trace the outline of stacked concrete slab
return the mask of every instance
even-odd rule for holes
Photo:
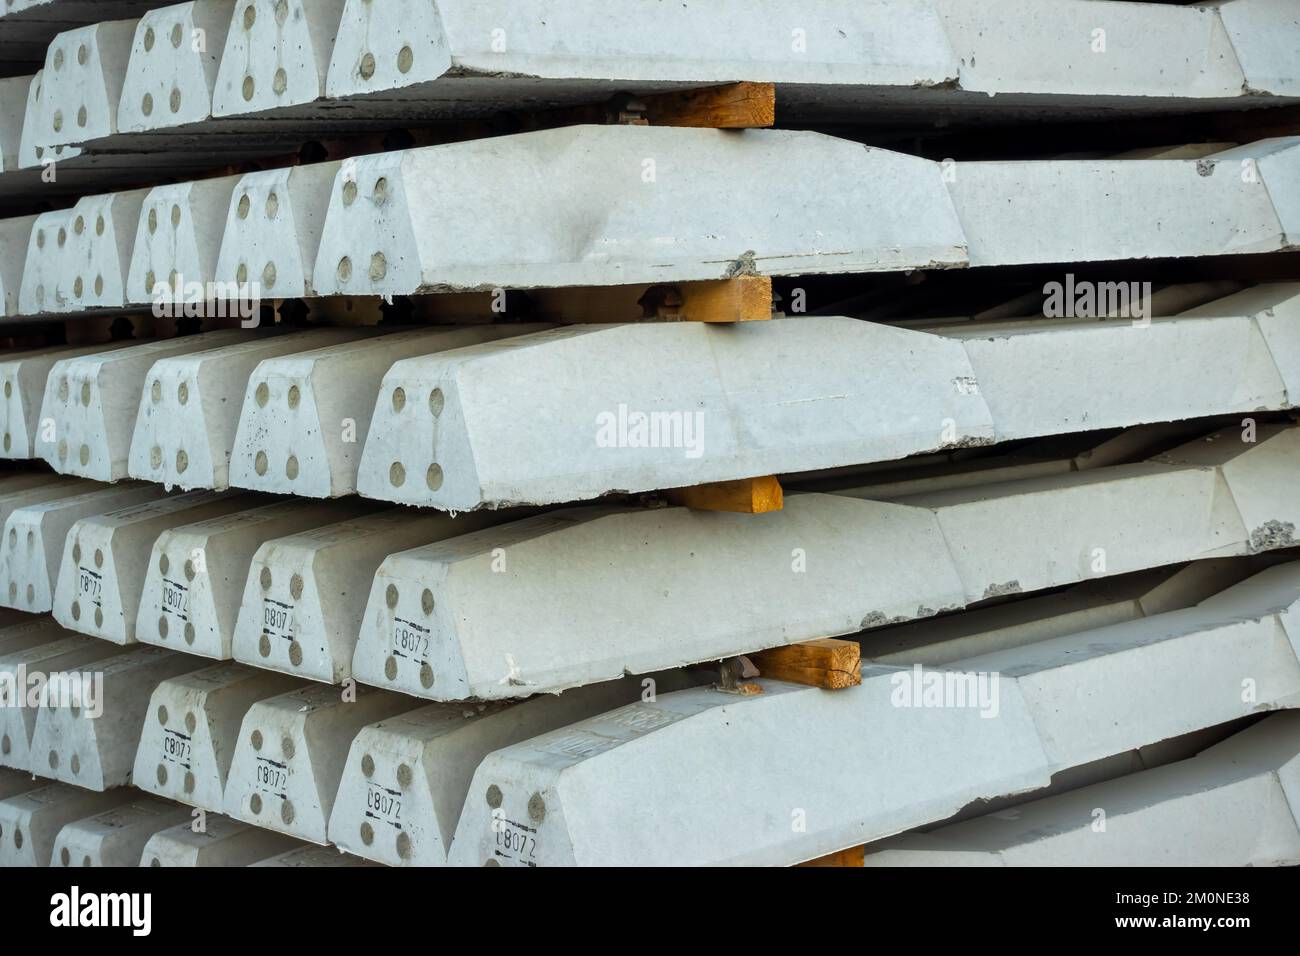
[[[1300,136],[1286,108],[1300,104],[1300,12],[1287,0],[1217,0],[1196,5],[1046,0],[810,0],[793,27],[780,1],[549,0],[8,0],[0,20],[0,329],[0,632],[0,865],[81,866],[790,865],[865,845],[868,864],[1281,864],[1299,861],[1300,508],[1290,490],[1300,457],[1300,284],[1286,271],[1300,234]],[[1155,285],[1054,317],[1042,278],[1147,274]],[[1078,149],[1081,124],[1114,119],[1101,146]],[[714,95],[744,98],[748,117],[702,110]],[[1146,118],[1179,134],[1123,142]],[[971,135],[992,119],[1003,132],[974,148]]]

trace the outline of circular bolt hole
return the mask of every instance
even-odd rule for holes
[[[195,643],[196,633],[192,623],[186,623],[184,630],[184,640],[187,645],[192,645]]]
[[[291,455],[286,462],[286,475],[289,480],[296,480],[299,474],[299,463],[296,456]]]
[[[376,60],[373,54],[368,52],[362,58],[359,71],[362,78],[367,80],[374,76],[376,68]]]
[[[392,392],[392,406],[395,412],[399,412],[403,410],[406,401],[404,388],[398,387]]]
[[[237,214],[239,219],[247,219],[251,209],[251,203],[249,195],[245,194],[240,198],[237,208]]]
[[[289,659],[291,664],[296,667],[301,666],[303,658],[303,653],[302,648],[299,642],[295,640],[291,642],[289,650]]]
[[[165,639],[167,638],[168,630],[168,622],[165,615],[160,617],[158,623],[158,631],[160,638]]]
[[[434,418],[440,417],[445,405],[445,399],[441,389],[435,388],[430,392],[429,403],[430,411]]]
[[[363,755],[362,766],[363,774],[368,778],[372,777],[375,769],[373,757],[369,754]]]
[[[434,597],[431,590],[427,588],[423,590],[421,597],[421,603],[422,609],[426,615],[432,614],[435,606]]]
[[[287,72],[282,68],[276,70],[273,80],[273,90],[278,95],[284,94],[287,88]]]
[[[188,457],[186,452],[182,449],[177,452],[175,466],[178,474],[182,474],[187,470],[188,464]]]
[[[265,407],[269,400],[269,388],[266,382],[258,384],[255,394],[256,403],[261,407]]]
[[[372,257],[370,268],[370,278],[372,282],[376,282],[380,281],[386,277],[387,265],[386,258],[383,253],[377,252]]]
[[[301,598],[303,591],[304,583],[302,577],[296,573],[291,576],[290,587],[291,596],[296,600]]]
[[[396,845],[398,854],[401,859],[406,860],[410,858],[411,852],[411,841],[409,835],[405,832],[400,832],[397,838]]]
[[[367,822],[363,822],[360,827],[360,835],[364,845],[369,846],[373,844],[374,834],[372,826]]]
[[[394,462],[390,468],[390,483],[395,487],[400,487],[404,484],[405,478],[405,471],[403,465],[399,462]]]
[[[389,656],[385,663],[385,677],[391,681],[396,679],[397,675],[397,663],[395,657]]]
[[[534,793],[530,798],[528,804],[528,811],[530,819],[536,823],[542,823],[546,814],[546,808],[545,803],[542,797],[539,793]]]
[[[349,180],[344,184],[343,191],[343,201],[345,207],[351,206],[356,200],[358,191],[356,182]]]
[[[168,778],[168,773],[166,767],[162,764],[158,764],[156,771],[156,778],[159,785],[165,785]]]
[[[337,273],[340,280],[345,282],[350,280],[352,272],[352,266],[350,258],[346,256],[339,261]]]
[[[443,472],[441,467],[435,463],[430,465],[426,473],[426,481],[428,488],[432,491],[438,491],[441,487],[443,483]]]
[[[259,577],[260,585],[264,591],[269,591],[273,583],[272,574],[268,567],[262,567]]]
[[[413,780],[413,773],[411,769],[407,764],[404,763],[398,766],[397,777],[398,784],[400,788],[405,789],[409,787]]]
[[[486,794],[487,803],[491,809],[497,809],[501,807],[503,800],[503,796],[501,790],[497,785],[493,784],[488,787]]]
[[[142,100],[142,113],[146,116],[151,116],[153,109],[153,99],[151,94],[146,93]]]
[[[265,451],[258,451],[255,457],[255,471],[260,476],[264,476],[268,470],[268,460]]]
[[[397,587],[391,583],[387,585],[385,592],[386,603],[389,609],[395,608],[398,602],[399,594]]]
[[[297,409],[300,403],[300,390],[297,385],[293,385],[288,389],[287,397],[288,407],[291,409]]]
[[[269,637],[265,635],[262,635],[259,640],[258,651],[259,649],[259,655],[263,658],[268,658],[271,651],[271,647]]]
[[[263,746],[263,736],[260,730],[254,730],[250,739],[252,745],[256,751],[260,751]]]
[[[427,690],[433,686],[434,680],[434,674],[431,665],[426,662],[421,665],[419,676],[422,687]]]
[[[262,800],[259,794],[253,794],[250,798],[249,803],[250,811],[255,815],[260,815],[262,811]]]
[[[408,44],[400,50],[398,55],[397,64],[399,71],[404,74],[409,73],[413,65],[413,50]]]

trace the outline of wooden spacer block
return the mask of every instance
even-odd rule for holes
[[[691,321],[717,323],[764,320],[770,319],[772,312],[772,281],[770,276],[742,275],[726,279],[651,287],[641,299],[644,314],[665,321]]]
[[[865,846],[857,846],[843,850],[796,865],[799,867],[864,867]]]
[[[861,647],[856,641],[827,638],[793,644],[747,655],[764,677],[829,689],[840,689],[861,684]]]
[[[639,98],[645,105],[644,116],[650,125],[728,129],[763,128],[775,124],[775,84],[759,82],[737,82],[730,84],[679,92],[651,94]]]
[[[781,510],[783,506],[783,490],[778,480],[773,476],[710,483],[667,491],[667,498],[673,504],[699,510],[721,511],[757,514]]]

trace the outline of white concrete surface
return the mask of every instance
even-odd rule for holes
[[[324,846],[307,846],[281,853],[248,865],[260,867],[372,867],[381,865],[352,856],[344,855],[332,847]]]
[[[576,326],[399,362],[385,375],[362,459],[358,488],[367,497],[452,510],[589,500],[614,491],[633,492],[895,459],[942,448],[1186,418],[1293,407],[1289,383],[1300,373],[1300,319],[1300,285],[1258,286],[1252,303],[1233,299],[1197,317],[1156,318],[1148,322],[1046,319],[993,324],[969,322],[910,331],[847,318],[798,317],[729,327],[687,322]],[[1081,366],[1107,369],[1107,389],[1073,371]],[[1222,355],[1224,362],[1205,364],[1206,354]]]
[[[36,457],[36,440],[40,426],[40,411],[49,374],[55,364],[63,359],[98,353],[121,347],[121,342],[75,347],[62,346],[6,353],[0,359],[0,378],[3,397],[0,401],[0,426],[4,436],[0,443],[0,457],[11,459],[30,459]]]
[[[181,649],[185,652],[219,660],[232,658],[233,636],[251,560],[256,550],[268,541],[371,512],[374,507],[357,499],[326,504],[299,499],[289,499],[162,531],[155,542],[141,595],[135,636],[140,642]]]
[[[965,240],[936,163],[808,132],[689,130],[644,126],[574,127],[359,157],[344,164],[332,192],[312,285],[319,294],[407,294],[421,291],[588,285],[716,279],[751,271],[774,275],[880,271],[965,264]],[[792,203],[802,209],[798,223],[787,216]]]
[[[33,76],[16,76],[0,79],[0,173],[18,169],[22,133]]]
[[[235,8],[235,0],[193,0],[150,10],[137,23],[130,49],[130,60],[125,72],[118,112],[118,129],[124,133],[161,129],[206,120],[212,114],[212,99],[220,60]]]
[[[34,215],[0,220],[0,313],[7,316],[20,314],[20,296],[31,234],[38,218]]]
[[[375,575],[352,668],[362,682],[436,700],[516,697],[915,619],[985,600],[1184,561],[1284,547],[1292,539],[1299,506],[1280,491],[1299,454],[1300,431],[1284,428],[1254,446],[1222,441],[1194,463],[1181,449],[1169,459],[869,500],[870,490],[786,495],[784,510],[759,516],[663,509],[586,508],[556,511],[389,556]],[[645,604],[646,582],[670,599]],[[1008,537],[1007,527],[1033,527],[1035,534]]]
[[[68,531],[59,568],[52,610],[56,620],[71,629],[118,644],[134,644],[140,599],[154,543],[164,530],[245,510],[261,502],[253,496],[234,492],[188,492],[82,518]]]
[[[330,96],[401,90],[419,96],[419,85],[439,80],[424,96],[441,99],[483,77],[514,91],[508,80],[528,79],[552,91],[580,81],[643,82],[670,80],[706,84],[744,80],[790,83],[800,105],[837,95],[861,106],[890,88],[903,88],[918,100],[938,86],[952,88],[948,96],[984,94],[989,108],[1035,95],[1056,104],[1075,96],[1233,100],[1254,94],[1297,95],[1286,65],[1296,31],[1293,11],[1281,0],[1235,0],[1219,10],[1122,3],[1103,8],[1076,0],[1046,0],[1029,8],[1009,0],[979,3],[962,0],[877,0],[808,3],[795,41],[781,18],[785,8],[775,2],[747,3],[742,16],[729,4],[683,3],[668,7],[639,0],[557,5],[540,0],[487,3],[471,0],[348,0],[329,76]]]
[[[249,0],[237,8],[221,59],[213,97],[212,114],[217,117],[261,112],[281,107],[310,103],[325,96],[327,75],[344,7],[344,0]],[[423,30],[421,23],[399,21],[402,32]]]
[[[102,487],[69,495],[51,494],[48,499],[15,509],[5,523],[3,558],[0,562],[0,600],[4,605],[35,613],[51,611],[66,536],[74,524],[83,518],[158,499],[164,494],[160,486],[131,482],[112,487]]]
[[[152,692],[162,680],[203,667],[204,660],[151,647],[140,647],[83,665],[80,671],[102,676],[102,693],[96,704],[103,713],[93,718],[90,710],[67,706],[42,706],[38,713],[31,745],[31,762],[34,772],[91,790],[102,791],[130,784],[136,750]]]
[[[20,169],[46,168],[48,164],[76,158],[82,152],[75,147],[47,145],[44,99],[44,69],[36,71],[29,87],[20,143],[18,160]]]
[[[353,676],[353,657],[362,623],[363,600],[381,563],[394,551],[477,530],[503,520],[505,516],[421,513],[395,509],[358,517],[265,542],[252,557],[232,644],[234,659],[258,667],[279,670],[302,678],[336,684]],[[426,612],[412,617],[412,640],[420,631],[427,639]],[[419,589],[412,600],[419,606]]]
[[[133,477],[158,482],[168,488],[224,490],[229,487],[230,464],[240,417],[240,398],[246,391],[250,374],[263,360],[357,340],[367,334],[366,329],[324,328],[267,335],[217,348],[159,359],[150,369],[144,383],[129,450],[128,473]]]
[[[882,665],[907,666],[917,663],[927,666],[939,666],[980,654],[1015,648],[1081,631],[1140,619],[1149,615],[1187,608],[1260,570],[1253,561],[1240,558],[1206,560],[1084,582],[1064,590],[967,611],[963,613],[863,632],[854,638],[861,642],[863,658]]]
[[[138,867],[144,845],[157,833],[178,824],[189,817],[188,809],[171,802],[137,795],[128,803],[64,825],[56,837],[51,860],[51,866],[74,867]]]
[[[338,161],[266,170],[245,175],[236,185],[226,219],[215,274],[216,280],[256,289],[259,297],[287,298],[313,295],[312,272],[319,248],[331,188],[341,166]],[[267,9],[264,16],[273,16],[269,1],[257,4]],[[260,68],[266,69],[277,62],[271,59]],[[236,13],[237,23],[247,14]]]
[[[215,282],[215,272],[225,223],[232,195],[241,177],[231,176],[199,181],[157,186],[151,190],[144,204],[134,244],[126,297],[129,303],[174,303],[205,301],[209,285]],[[231,289],[221,298],[234,299],[236,290]]]
[[[119,105],[130,48],[137,20],[119,20],[93,24],[67,31],[56,36],[47,49],[38,100],[39,107],[34,143],[47,147],[80,143],[113,135],[119,128]]]
[[[662,695],[498,751],[484,759],[473,780],[452,850],[452,863],[514,865],[790,864],[943,820],[971,802],[1043,787],[1058,772],[1293,701],[1300,684],[1300,661],[1273,608],[1300,599],[1300,565],[1294,565],[1254,607],[1253,619],[1242,620],[1240,607],[1200,606],[956,662],[942,669],[863,667],[863,685],[832,693],[760,678],[761,694],[743,697],[703,688]],[[646,807],[671,807],[671,827],[644,827]],[[744,841],[712,839],[719,832],[744,833]],[[808,739],[835,740],[834,747],[808,747]],[[1249,677],[1255,694],[1242,692]]]
[[[67,255],[68,237],[73,218],[71,208],[42,213],[37,216],[30,230],[18,299],[18,314],[29,315],[64,311],[69,304],[59,296],[58,285],[69,273],[71,265]]]
[[[13,511],[26,506],[99,489],[103,485],[84,479],[71,478],[38,472],[26,473],[0,479],[0,529]],[[0,550],[0,564],[5,560],[4,552]]]
[[[864,459],[881,460],[958,445],[990,443],[995,427],[962,345],[934,336],[850,319],[805,317],[718,327],[697,322],[575,326],[398,362],[384,377],[357,484],[368,497],[456,510],[590,499],[614,490],[634,492],[750,476],[833,467]],[[870,361],[874,374],[862,376],[863,361]]]
[[[177,867],[242,867],[300,847],[297,840],[215,814],[206,814],[200,831],[195,830],[197,821],[184,823],[157,833],[145,844],[140,860],[140,866]]]
[[[433,418],[433,407],[415,399],[432,393],[416,383],[421,365],[417,357],[524,334],[548,327],[538,324],[505,324],[423,329],[395,333],[262,362],[250,378],[242,407],[231,466],[231,485],[258,490],[320,498],[345,496],[357,492],[358,474],[375,416],[382,423],[385,447],[395,443],[389,422],[395,402],[406,404],[406,395],[411,395],[411,415]],[[403,370],[399,374],[405,392],[397,400],[387,379],[395,374],[394,362]],[[384,498],[388,495],[368,494],[371,498]],[[387,486],[388,465],[383,466]]]
[[[1282,141],[1268,140],[1197,160],[1147,160],[999,161],[958,163],[948,187],[967,239],[970,266],[1261,253],[1292,249],[1300,232],[1300,194],[1289,186],[1300,166],[1300,137]]]
[[[921,833],[904,834],[867,847],[865,866],[1276,866],[1300,863],[1300,831],[1296,826],[1294,803],[1300,783],[1300,713],[1275,714],[1195,757]]]
[[[222,812],[225,786],[243,718],[256,701],[277,696],[303,685],[285,676],[224,662],[162,681],[153,692],[134,762],[133,784],[142,790],[215,813]]]
[[[67,249],[61,261],[69,273],[59,277],[56,287],[56,302],[63,306],[59,311],[76,312],[92,308],[120,308],[126,303],[126,283],[142,206],[148,191],[143,189],[81,198],[74,208]]]
[[[347,689],[325,686],[312,686],[260,701],[251,707],[244,718],[226,784],[225,799],[226,815],[323,846],[327,841],[327,825],[351,741],[364,726],[410,709],[411,701],[403,696],[356,686]]]
[[[37,435],[35,451],[59,472],[113,482],[126,477],[130,444],[147,374],[157,360],[237,343],[249,337],[248,331],[229,329],[137,343],[122,343],[120,348],[76,356],[57,362],[48,375],[40,414],[42,426]]]
[[[0,655],[0,673],[13,674],[16,681],[19,668],[24,668],[29,675],[39,672],[46,675],[74,671],[84,665],[125,652],[125,648],[112,648],[102,642],[71,634],[47,618],[40,618],[40,625],[28,625],[44,632],[46,639],[41,643],[29,646],[21,650],[4,650]],[[39,707],[6,707],[0,710],[0,765],[32,773],[30,747]]]
[[[58,834],[67,823],[101,812],[129,801],[132,795],[129,791],[120,790],[100,793],[60,783],[52,783],[0,801],[0,867],[23,867],[50,866],[54,844]]]
[[[650,695],[669,692],[703,682],[683,672],[667,672],[650,678],[613,681],[515,703],[430,704],[363,728],[353,741],[330,819],[328,837],[341,850],[391,866],[444,866],[473,774],[481,760],[491,752]]]

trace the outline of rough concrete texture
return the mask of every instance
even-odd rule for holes
[[[243,719],[254,702],[282,694],[302,685],[291,678],[230,663],[222,663],[163,681],[153,692],[134,762],[133,785],[148,792],[215,813],[222,812],[225,785]]]
[[[44,674],[63,673],[76,670],[83,665],[104,660],[116,654],[126,652],[126,648],[113,648],[99,641],[73,635],[47,619],[41,619],[40,629],[46,632],[46,641],[20,650],[6,650],[0,653],[0,672],[17,676],[20,667],[29,673],[40,672]],[[30,747],[39,710],[37,706],[0,709],[0,765],[32,773]]]
[[[66,250],[59,262],[68,273],[59,276],[55,291],[56,311],[74,312],[94,308],[120,308],[126,303],[126,285],[140,214],[148,190],[135,190],[82,198],[75,206]]]
[[[862,459],[885,460],[950,446],[992,443],[995,428],[962,345],[934,336],[851,319],[807,317],[718,327],[694,322],[569,327],[398,362],[384,377],[357,484],[367,497],[460,510],[522,502],[545,503],[590,499],[614,490],[635,492],[750,476],[833,467]],[[862,376],[863,360],[871,361],[873,375]]]
[[[356,499],[332,504],[290,499],[162,531],[154,545],[141,595],[135,638],[144,643],[173,647],[189,653],[219,660],[231,660],[234,631],[250,563],[257,549],[270,540],[369,513],[375,507]]]
[[[212,114],[217,117],[253,113],[312,102],[325,95],[327,75],[345,0],[251,0],[237,8],[222,56],[213,97]],[[401,31],[422,29],[420,24],[404,20]]]
[[[54,783],[0,800],[0,830],[5,836],[0,842],[0,867],[22,867],[50,866],[55,841],[58,834],[67,823],[95,814],[127,802],[132,798],[131,792],[122,790],[99,793],[60,783]]]
[[[59,298],[58,285],[72,266],[67,257],[68,234],[74,216],[71,208],[43,213],[36,217],[30,231],[18,299],[18,314],[29,315],[64,311],[69,303]]]
[[[1300,384],[1300,284],[1256,287],[1251,302],[1235,296],[1195,317],[956,324],[921,331],[889,327],[855,319],[803,317],[727,326],[687,323],[575,326],[398,362],[384,377],[361,463],[358,488],[367,497],[454,510],[587,500],[615,491],[638,492],[747,477],[891,460],[936,449],[1227,413],[1287,409]],[[1108,369],[1107,389],[1071,372],[1081,366]],[[1224,359],[1207,365],[1207,353]]]
[[[47,168],[48,164],[74,159],[82,153],[77,147],[46,145],[44,117],[44,70],[38,70],[33,76],[29,89],[19,150],[19,169]]]
[[[1016,806],[1013,812],[993,813],[923,833],[904,834],[867,847],[865,866],[1273,866],[1300,863],[1300,833],[1295,822],[1295,799],[1300,796],[1300,714],[1289,712],[1271,716],[1193,758]]]
[[[383,335],[372,339],[264,361],[248,380],[231,465],[231,485],[258,490],[319,498],[344,496],[357,492],[358,476],[375,413],[385,429],[384,445],[396,444],[388,418],[401,406],[411,405],[408,417],[433,418],[440,399],[431,392],[420,373],[420,357],[547,328],[539,324],[502,324],[456,328],[424,329]],[[403,392],[399,397],[389,380],[400,381]],[[385,484],[390,488],[388,466],[384,464]]]
[[[1204,606],[1076,634],[955,663],[942,669],[863,667],[863,685],[834,692],[759,679],[762,694],[743,697],[708,688],[665,694],[498,751],[485,759],[474,776],[452,851],[452,863],[518,865],[790,864],[944,819],[971,802],[1043,787],[1054,773],[1293,701],[1300,686],[1300,662],[1272,607],[1300,596],[1300,574],[1292,564],[1289,581],[1261,594],[1250,619],[1242,621],[1239,608]],[[638,827],[646,805],[671,807],[671,828]],[[828,734],[842,722],[846,730],[831,748],[808,748],[794,742]],[[731,830],[747,834],[744,842],[705,838]],[[1257,680],[1254,696],[1242,693],[1246,679]],[[756,783],[737,791],[736,778]],[[726,748],[709,745],[725,733]]]
[[[361,599],[375,578],[375,571],[395,548],[413,547],[486,528],[505,519],[505,515],[449,515],[393,509],[264,542],[252,558],[231,648],[236,660],[262,668],[280,670],[298,677],[335,684],[350,678],[364,606]],[[423,646],[429,638],[427,609],[409,617],[410,640]],[[418,588],[413,599],[417,605],[432,598],[420,598]]]
[[[1090,159],[1052,162],[1004,161],[958,163],[948,187],[968,242],[970,266],[1258,253],[1289,250],[1300,233],[1300,195],[1291,185],[1300,169],[1300,136],[1282,140],[1267,140],[1196,160],[1136,160]],[[1081,226],[1079,215],[1092,216]]]
[[[0,529],[13,511],[26,506],[99,489],[104,486],[99,483],[79,479],[34,472],[0,479]],[[5,553],[0,550],[0,564],[5,560]]]
[[[151,647],[141,647],[114,654],[107,644],[111,656],[86,663],[80,670],[102,678],[102,691],[96,687],[98,716],[92,716],[92,709],[47,703],[39,709],[31,745],[31,763],[36,773],[91,790],[104,791],[130,783],[135,754],[152,692],[162,680],[204,667],[202,659]]]
[[[212,100],[220,59],[235,6],[235,0],[192,0],[188,2],[151,10],[138,20],[130,48],[130,59],[125,71],[118,113],[118,129],[124,133],[161,129],[206,120],[211,116]]]
[[[200,181],[158,186],[151,190],[144,204],[138,227],[129,274],[126,299],[131,303],[141,303],[203,301],[207,298],[209,285],[215,281],[215,273],[224,226],[232,194],[241,177],[232,176]],[[216,299],[235,299],[235,290],[227,290]]]
[[[1175,458],[870,500],[870,490],[786,495],[784,510],[756,516],[668,508],[635,510],[596,507],[552,512],[390,556],[375,574],[352,668],[358,681],[436,700],[507,698],[542,692],[920,618],[988,599],[1195,559],[1236,555],[1285,546],[1300,510],[1277,471],[1300,457],[1300,429],[1278,429],[1256,445],[1222,439],[1194,463],[1181,448]],[[666,600],[645,604],[647,581]],[[1007,536],[1007,527],[1034,528],[1030,536]]]
[[[317,844],[327,844],[327,825],[351,742],[362,727],[410,709],[409,698],[361,687],[346,690],[325,686],[312,686],[260,701],[248,710],[241,728],[225,791],[225,810],[229,816]]]
[[[650,695],[676,690],[704,682],[684,672],[668,672],[651,677],[608,682],[515,703],[431,704],[363,728],[353,741],[330,819],[328,837],[339,849],[391,866],[444,866],[475,768],[491,752]]]
[[[1055,101],[1069,95],[1233,100],[1252,94],[1298,95],[1285,63],[1299,31],[1284,0],[1233,0],[1222,12],[1124,3],[1103,11],[1075,0],[1048,0],[1029,9],[1011,1],[975,4],[962,0],[877,0],[809,3],[801,22],[802,46],[792,44],[788,28],[770,29],[786,11],[777,1],[749,4],[741,20],[727,4],[682,3],[667,7],[638,0],[556,5],[540,0],[485,3],[474,0],[348,0],[329,74],[328,95],[341,96],[389,91],[442,80],[424,95],[442,100],[484,78],[512,91],[510,80],[571,81],[720,83],[741,80],[787,82],[798,105],[837,96],[861,103],[866,88],[903,87],[918,99],[936,87],[1016,101],[1017,96],[1036,95]],[[627,29],[648,16],[659,29]],[[1109,55],[1097,55],[1100,41]]]
[[[341,165],[338,161],[262,171],[245,175],[235,187],[227,215],[215,274],[216,282],[236,282],[241,288],[257,286],[258,298],[302,297],[314,294],[311,277],[323,231],[329,195]]]
[[[139,865],[148,867],[241,867],[250,865],[302,846],[298,842],[288,837],[215,814],[203,814],[202,830],[195,832],[197,821],[184,823],[154,834],[143,849]]]
[[[154,543],[164,530],[241,511],[265,502],[255,496],[233,492],[188,492],[80,519],[68,533],[60,564],[52,609],[54,617],[64,626],[117,644],[136,644],[135,630],[141,596]]]
[[[20,296],[31,234],[39,216],[0,219],[0,314],[11,316],[20,314]]]
[[[321,294],[402,294],[446,288],[542,287],[715,279],[752,271],[775,275],[881,271],[966,263],[965,239],[945,189],[938,163],[805,132],[688,130],[645,126],[574,127],[359,157],[344,163],[332,192],[312,285]],[[787,216],[792,180],[818,184],[798,200],[802,213],[797,223]],[[848,195],[871,205],[868,217]],[[508,214],[509,229],[493,217]],[[437,224],[458,223],[453,234]]]
[[[746,272],[780,275],[1265,252],[1289,249],[1297,232],[1295,191],[1286,186],[1300,160],[1300,139],[1271,140],[1201,159],[1093,159],[934,163],[809,132],[693,130],[643,126],[579,126],[381,154],[345,161],[333,190],[313,283],[318,294],[406,294],[430,290],[587,285],[715,279]],[[819,185],[802,203],[807,229],[782,218],[791,178]],[[1078,229],[1080,209],[1091,210],[1096,222]],[[452,234],[438,226],[451,220],[466,226]],[[751,197],[744,205],[730,201],[739,192]]]
[[[862,645],[863,658],[878,664],[938,666],[968,657],[1003,650],[1187,607],[1262,569],[1256,559],[1231,558],[1205,560],[1085,582],[1068,589],[937,618],[866,631],[854,636]]]
[[[59,360],[48,374],[40,416],[43,424],[37,434],[35,452],[60,472],[111,482],[127,477],[129,450],[147,374],[156,361],[244,341],[251,334],[240,330],[226,330],[144,342]]]
[[[251,372],[264,360],[357,340],[369,333],[363,329],[318,329],[265,336],[199,352],[160,359],[151,367],[145,380],[129,450],[128,473],[133,477],[162,483],[169,490],[173,487],[223,490],[229,487],[230,464],[240,417],[240,398],[246,390]]]
[[[38,100],[39,105],[33,142],[44,147],[73,144],[110,136],[118,131],[119,107],[131,44],[137,20],[119,20],[92,24],[59,34],[47,48]]]
[[[6,521],[4,533],[4,551],[0,561],[0,603],[34,613],[51,611],[66,536],[73,525],[82,518],[158,499],[164,494],[160,486],[131,482],[109,488],[103,487],[66,495],[56,492],[39,502],[16,508]]]
[[[292,867],[296,868],[337,867],[375,867],[381,865],[352,856],[342,854],[333,847],[325,846],[307,846],[282,853],[249,865],[261,867]]]
[[[11,171],[18,169],[23,125],[33,76],[18,76],[0,79],[0,173]]]
[[[66,824],[57,835],[50,865],[66,867],[138,867],[144,845],[158,832],[181,823],[189,817],[189,810],[168,801],[136,796],[130,802],[92,816]]]

